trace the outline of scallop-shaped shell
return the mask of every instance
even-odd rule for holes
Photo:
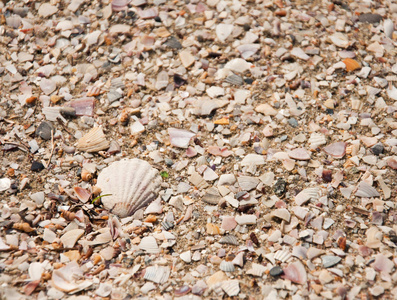
[[[94,128],[90,130],[87,134],[80,138],[77,144],[77,148],[81,151],[92,152],[97,152],[99,151],[108,149],[110,144],[106,139],[106,137],[103,132],[101,127],[94,127]]]
[[[115,162],[108,167],[102,170],[97,179],[97,186],[102,190],[101,194],[104,195],[101,200],[105,208],[120,217],[126,217],[132,215],[138,210],[146,206],[156,199],[160,187],[161,179],[156,169],[152,168],[148,162],[138,159],[132,159]]]
[[[287,250],[280,250],[276,252],[274,256],[275,259],[278,260],[282,262],[287,262],[291,260],[292,256],[292,254]]]

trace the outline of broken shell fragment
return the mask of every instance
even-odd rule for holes
[[[122,218],[133,215],[138,210],[147,206],[156,198],[160,187],[161,179],[156,169],[152,168],[148,162],[138,159],[124,160],[112,163],[110,166],[102,170],[97,179],[97,185],[101,190],[101,201],[106,209]]]
[[[90,130],[87,134],[80,138],[77,144],[77,149],[81,151],[92,152],[97,152],[99,151],[108,149],[110,144],[109,141],[106,140],[106,136],[103,132],[101,127],[94,127],[94,128]]]

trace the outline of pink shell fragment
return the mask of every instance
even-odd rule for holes
[[[127,7],[130,2],[130,0],[113,0],[111,3],[113,12],[114,11],[121,11],[127,8]]]
[[[295,283],[301,284],[305,284],[307,280],[307,274],[305,269],[302,263],[298,261],[292,263],[286,268],[283,269],[284,275],[283,273],[282,278],[287,279]]]
[[[234,153],[226,148],[222,148],[215,146],[210,146],[207,148],[207,152],[215,156],[218,156],[227,157],[234,154]]]
[[[394,263],[385,256],[383,254],[380,254],[376,255],[375,261],[372,265],[372,267],[376,270],[380,272],[389,273],[387,274],[391,273],[394,266]]]
[[[91,195],[91,193],[87,190],[83,188],[76,186],[75,188],[74,186],[74,191],[79,200],[85,203],[90,199]]]
[[[397,168],[397,160],[393,159],[395,158],[391,158],[387,160],[387,165],[394,170],[396,170]]]
[[[149,19],[154,18],[158,16],[158,12],[156,8],[148,8],[150,9],[142,10],[138,11],[139,16],[143,19]]]
[[[197,155],[197,151],[192,147],[188,147],[186,151],[186,156],[190,158],[191,157],[193,157]]]
[[[346,154],[346,150],[347,144],[344,142],[338,142],[331,144],[323,148],[324,152],[325,152],[335,158],[344,158],[342,157]]]
[[[195,136],[196,134],[192,132],[186,130],[173,128],[169,128],[168,131],[169,136],[171,145],[176,147],[183,148],[188,148],[189,143],[191,138]]]
[[[93,116],[94,109],[95,103],[95,98],[93,97],[84,97],[70,102],[66,105],[74,108],[77,116]]]
[[[302,148],[298,148],[293,150],[289,152],[288,153],[289,157],[293,159],[300,160],[310,160],[310,154],[306,149]]]

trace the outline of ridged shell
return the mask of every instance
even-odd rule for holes
[[[226,261],[222,261],[220,265],[220,269],[225,272],[233,272],[235,268],[234,269],[234,264],[231,262]]]
[[[99,151],[108,149],[110,144],[106,139],[106,137],[103,132],[101,127],[95,127],[92,129],[78,141],[77,146],[78,150],[82,151],[91,152],[97,152]]]
[[[156,199],[160,187],[161,179],[156,169],[152,168],[148,162],[138,159],[133,159],[114,162],[108,167],[102,170],[98,177],[97,186],[102,189],[101,195],[108,195],[101,198],[102,203],[106,209],[120,217],[126,217],[132,215],[138,210],[146,206]]]
[[[278,260],[282,262],[287,262],[291,260],[292,256],[292,254],[287,250],[280,250],[276,252],[274,256],[275,259]]]

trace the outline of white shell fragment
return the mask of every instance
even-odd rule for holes
[[[65,248],[70,248],[74,247],[75,244],[84,233],[84,230],[82,229],[74,229],[65,233],[60,239],[63,244]]]
[[[144,237],[141,241],[139,245],[139,248],[146,251],[147,252],[153,254],[159,253],[160,251],[160,250],[154,237],[150,236],[146,237]]]
[[[170,275],[170,268],[168,267],[156,266],[152,266],[145,269],[144,277],[143,278],[159,284],[163,284],[163,283],[167,282],[168,279]]]
[[[110,145],[110,142],[106,140],[106,136],[105,136],[101,127],[94,127],[94,128],[90,130],[87,134],[80,138],[77,144],[77,149],[81,151],[92,152],[97,152],[99,151],[108,149]]]
[[[8,178],[1,178],[0,181],[0,192],[8,190],[11,186],[11,180]]]
[[[188,148],[189,144],[191,138],[195,136],[196,134],[192,132],[186,130],[173,128],[168,128],[168,132],[170,139],[171,145],[181,148]]]
[[[124,217],[132,215],[138,210],[145,207],[155,200],[160,187],[161,179],[156,169],[152,168],[148,162],[138,159],[124,160],[112,163],[110,166],[102,170],[98,177],[97,185],[101,190],[101,201],[106,209],[120,217]]]

